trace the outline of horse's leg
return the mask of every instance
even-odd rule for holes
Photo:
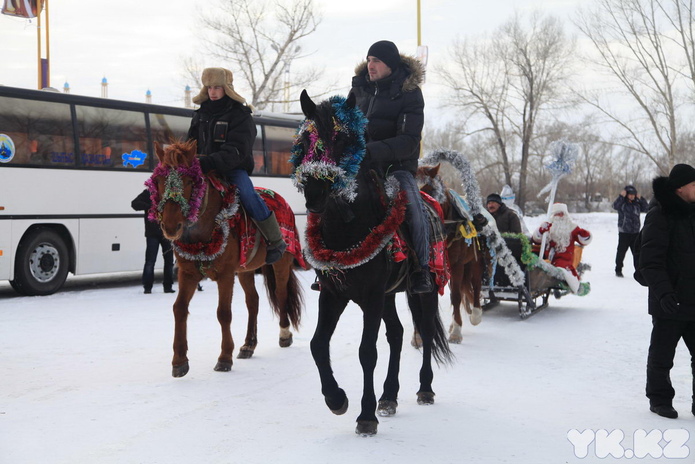
[[[392,416],[396,414],[398,404],[397,399],[400,386],[399,383],[399,375],[401,352],[403,341],[404,330],[397,313],[395,302],[395,295],[387,295],[385,301],[383,319],[385,324],[387,341],[389,345],[389,358],[387,375],[385,380],[383,393],[378,403],[377,414],[383,417]]]
[[[417,400],[418,404],[423,405],[433,404],[435,395],[432,389],[433,374],[432,363],[432,354],[433,340],[435,332],[435,322],[436,314],[434,311],[438,311],[438,299],[436,291],[430,293],[417,295],[412,295],[408,294],[408,302],[414,318],[417,322],[422,339],[422,354],[423,360],[419,375],[420,383],[420,387],[417,393]]]
[[[319,298],[319,311],[317,325],[310,344],[312,356],[318,369],[321,383],[321,390],[327,406],[336,415],[343,415],[348,410],[348,400],[344,391],[339,387],[332,370],[330,359],[330,341],[337,325],[339,319],[348,303],[346,299],[340,298],[326,291],[321,291]]]
[[[288,347],[292,345],[293,341],[293,335],[290,329],[291,319],[287,311],[292,311],[297,314],[293,314],[295,321],[299,320],[298,313],[301,312],[301,299],[298,295],[299,289],[298,283],[296,277],[293,273],[293,256],[289,253],[285,253],[281,259],[272,265],[272,271],[274,279],[274,283],[273,288],[269,288],[279,320],[280,331],[279,340],[280,347]],[[266,283],[268,283],[269,276],[266,276]]]
[[[377,361],[377,340],[384,309],[384,295],[380,295],[372,295],[360,303],[363,313],[363,330],[359,350],[359,357],[363,372],[363,392],[361,404],[361,412],[357,419],[356,433],[366,437],[377,434],[378,422],[376,415],[377,402],[374,387],[374,372]]]
[[[221,348],[221,352],[218,358],[218,361],[214,368],[215,371],[223,372],[227,372],[231,370],[233,362],[233,357],[234,343],[231,331],[232,314],[231,307],[235,277],[235,272],[229,272],[229,275],[219,276],[217,281],[218,289],[218,297],[217,318],[220,325],[222,335]]]
[[[483,272],[483,257],[481,252],[476,248],[477,241],[471,245],[473,254],[470,261],[467,266],[467,272],[471,298],[469,298],[467,304],[471,308],[469,318],[472,325],[478,325],[482,320],[482,308],[480,303],[481,299]]]
[[[450,291],[450,299],[452,308],[453,318],[449,331],[449,341],[452,343],[461,343],[462,339],[462,318],[461,313],[462,291],[464,277],[464,266],[462,263],[462,246],[466,243],[458,239],[449,249],[449,260],[451,264]]]
[[[257,345],[257,325],[259,306],[259,296],[255,286],[255,277],[253,271],[238,273],[239,282],[245,294],[245,301],[248,312],[248,319],[246,337],[244,343],[240,348],[237,358],[242,359],[246,359],[251,358]]]
[[[174,353],[172,361],[172,377],[183,377],[189,372],[189,365],[187,355],[187,322],[189,303],[193,296],[197,287],[198,279],[190,275],[184,273],[180,264],[178,279],[178,285],[179,289],[173,306],[173,310],[175,321],[173,348]]]

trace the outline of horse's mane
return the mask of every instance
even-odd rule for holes
[[[161,164],[169,167],[186,166],[191,165],[190,160],[187,154],[194,146],[196,142],[192,140],[186,141],[180,139],[176,140],[172,140],[163,150],[164,155],[162,159],[160,159]]]

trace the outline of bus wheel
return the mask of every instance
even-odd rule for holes
[[[60,235],[51,229],[40,228],[35,230],[25,237],[18,248],[15,263],[15,278],[11,283],[12,287],[19,293],[30,296],[39,295],[47,295],[55,293],[64,283],[67,277],[69,264],[68,259],[68,249]]]

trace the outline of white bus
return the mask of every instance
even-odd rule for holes
[[[27,295],[48,295],[60,289],[69,273],[82,275],[143,270],[145,245],[143,213],[131,210],[130,203],[142,190],[156,163],[153,147],[155,141],[165,144],[174,139],[185,139],[193,113],[187,109],[0,86],[0,280],[9,280],[14,290]],[[281,194],[293,207],[302,236],[306,217],[303,198],[291,183],[289,157],[294,134],[302,118],[298,116],[264,113],[253,115],[259,129],[254,151],[256,166],[253,179],[255,185],[270,188]]]

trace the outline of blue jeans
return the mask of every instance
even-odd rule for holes
[[[405,220],[415,254],[418,260],[420,267],[424,270],[429,270],[429,251],[430,247],[429,238],[429,226],[426,219],[425,207],[416,182],[414,177],[410,172],[402,170],[397,170],[392,173],[400,183],[401,190],[405,191],[407,199],[406,212],[406,216]]]
[[[227,181],[237,186],[239,193],[239,197],[241,204],[251,218],[256,221],[262,221],[266,219],[270,216],[270,211],[266,204],[260,196],[255,190],[247,171],[240,169],[235,169],[227,172]]]
[[[142,280],[143,287],[147,290],[151,290],[154,282],[154,272],[159,246],[161,245],[164,264],[163,285],[164,289],[171,289],[173,284],[173,269],[174,257],[171,242],[164,238],[146,237],[146,250],[145,263],[143,271]]]

